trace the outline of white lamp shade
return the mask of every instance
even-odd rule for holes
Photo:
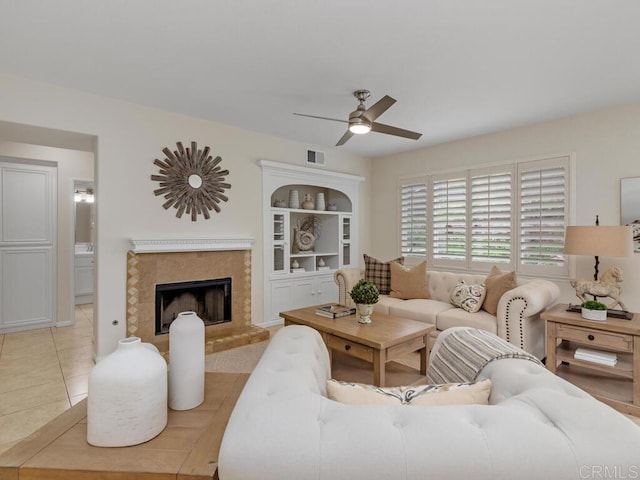
[[[581,255],[611,257],[624,257],[633,255],[633,238],[632,227],[628,226],[568,226],[566,229],[564,253],[571,255]]]

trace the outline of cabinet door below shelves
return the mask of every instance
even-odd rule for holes
[[[338,287],[333,279],[333,276],[328,276],[326,277],[321,277],[317,278],[317,292],[316,299],[318,304],[334,302],[338,302]]]
[[[294,308],[303,308],[318,303],[316,299],[316,283],[314,278],[307,278],[294,281]]]
[[[278,320],[280,312],[292,309],[294,294],[293,284],[290,282],[273,282],[271,290],[271,303],[270,320]]]

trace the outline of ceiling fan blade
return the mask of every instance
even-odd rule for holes
[[[390,96],[386,95],[376,103],[370,107],[361,115],[371,122],[373,122],[397,101]]]
[[[319,116],[309,115],[305,114],[293,113],[293,115],[306,117],[333,121],[344,123],[348,123],[348,121],[344,120],[337,119]]]
[[[407,138],[415,140],[419,139],[423,134],[399,128],[383,124],[377,123],[372,123],[371,131]]]
[[[344,144],[355,134],[351,132],[351,131],[347,129],[347,130],[343,136],[341,138],[336,145],[336,146],[340,146]]]

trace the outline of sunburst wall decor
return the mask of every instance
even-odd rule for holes
[[[185,148],[181,142],[176,142],[177,150],[172,152],[167,146],[162,150],[166,157],[164,160],[155,159],[154,164],[160,168],[159,175],[151,175],[151,180],[160,182],[160,188],[153,191],[156,196],[163,195],[168,200],[162,205],[166,209],[173,207],[177,209],[176,216],[180,219],[184,213],[190,214],[192,221],[197,221],[197,214],[202,214],[205,219],[210,219],[210,210],[221,211],[219,203],[228,201],[228,197],[224,193],[225,189],[230,189],[232,185],[224,182],[225,176],[229,174],[229,170],[222,170],[219,165],[222,159],[219,155],[214,158],[210,155],[210,147],[206,146],[203,150],[198,150],[196,142],[191,142],[191,148]]]

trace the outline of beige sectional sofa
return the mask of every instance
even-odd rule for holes
[[[559,295],[559,287],[552,282],[542,279],[518,280],[518,286],[504,294],[499,301],[496,316],[481,310],[473,314],[451,304],[450,299],[452,291],[459,283],[480,284],[484,282],[486,275],[480,275],[434,271],[428,270],[427,274],[428,280],[429,299],[413,299],[405,300],[382,294],[374,310],[378,312],[408,318],[436,325],[437,330],[431,335],[435,337],[442,331],[451,327],[473,327],[491,332],[541,359],[545,357],[545,325],[539,316],[541,312],[556,302]],[[359,269],[338,269],[333,276],[339,288],[339,303],[350,306],[354,305],[348,293],[357,282],[364,277],[364,272]]]
[[[637,478],[639,463],[640,428],[629,419],[532,361],[510,358],[492,361],[481,370],[478,380],[491,379],[489,405],[412,406],[402,405],[347,405],[327,398],[327,381],[331,376],[329,355],[320,334],[306,326],[287,326],[277,332],[245,386],[235,406],[223,437],[218,459],[218,471],[220,480],[347,480],[362,479],[443,480],[448,479],[509,480]],[[436,340],[431,357],[435,354],[451,330]]]

